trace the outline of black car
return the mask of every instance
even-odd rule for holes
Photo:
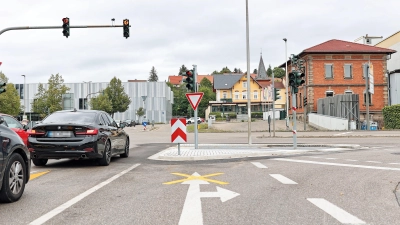
[[[105,166],[109,165],[112,156],[119,155],[122,157],[129,157],[129,146],[130,140],[128,134],[123,130],[123,126],[119,127],[109,114],[103,111],[93,110],[75,110],[66,110],[54,112],[32,128],[28,138],[28,147],[33,163],[37,166],[43,166],[47,164],[48,159],[59,159],[63,158],[78,159],[97,159],[100,165]]]
[[[9,128],[5,126],[0,126],[0,201],[8,203],[18,201],[21,197],[24,191],[26,183],[29,181],[30,175],[30,157],[28,149],[22,140],[14,131]],[[4,122],[4,118],[0,118],[0,124]]]

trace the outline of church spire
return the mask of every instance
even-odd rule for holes
[[[262,52],[261,50],[260,56],[260,60],[257,72],[258,72],[257,77],[257,79],[269,79],[267,75],[265,67],[262,56]]]

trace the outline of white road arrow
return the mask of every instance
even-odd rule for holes
[[[182,184],[189,184],[189,187],[184,205],[180,219],[179,225],[203,225],[203,219],[201,201],[201,197],[219,197],[221,200],[221,202],[225,202],[241,194],[239,194],[223,188],[217,187],[217,192],[200,192],[200,184],[209,184],[209,182],[202,180],[192,180],[188,181],[182,182]],[[195,173],[191,176],[201,176],[197,173]]]

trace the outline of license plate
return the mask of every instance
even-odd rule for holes
[[[49,137],[70,137],[72,136],[72,132],[68,131],[49,131],[47,135]]]

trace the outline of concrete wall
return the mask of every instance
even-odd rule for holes
[[[319,128],[330,130],[349,130],[349,127],[348,120],[346,119],[335,117],[322,115],[313,113],[309,113],[308,115],[309,119],[309,125],[314,127]]]

